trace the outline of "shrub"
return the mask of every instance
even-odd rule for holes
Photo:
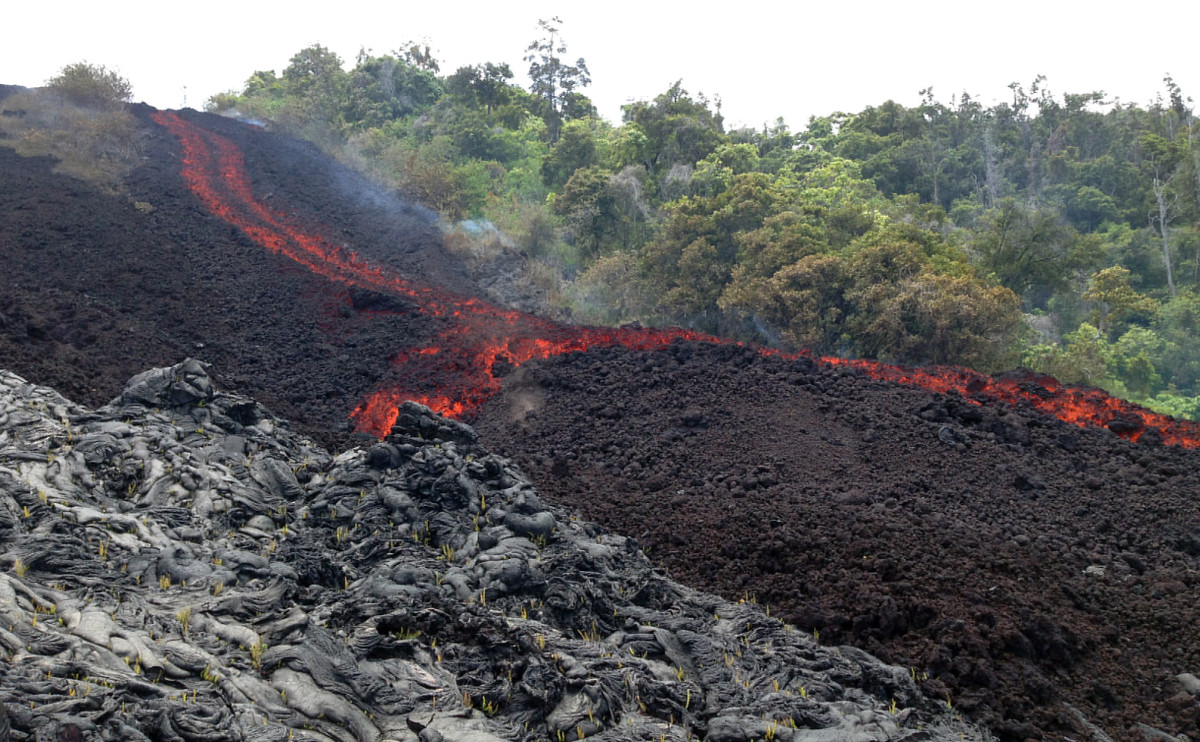
[[[93,108],[114,110],[121,108],[132,99],[132,87],[129,81],[114,71],[108,70],[104,65],[93,65],[84,61],[63,67],[59,74],[47,81],[46,87],[60,94],[69,100],[79,105]]]

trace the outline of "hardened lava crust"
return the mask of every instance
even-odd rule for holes
[[[1119,426],[1080,428],[1027,406],[909,387],[810,360],[766,357],[746,347],[655,335],[650,350],[603,347],[536,360],[540,345],[520,349],[530,359],[517,367],[494,355],[483,379],[491,391],[466,418],[492,449],[515,460],[548,499],[635,540],[674,578],[734,600],[755,600],[825,644],[853,644],[907,668],[926,692],[1006,739],[1162,739],[1155,730],[1200,740],[1200,482],[1197,450],[1122,439]],[[316,273],[215,212],[185,177],[186,144],[145,107],[134,107],[144,131],[144,164],[131,174],[124,193],[110,196],[54,171],[52,160],[22,157],[0,145],[0,366],[89,406],[105,405],[139,372],[194,357],[210,363],[215,384],[232,393],[251,396],[333,451],[373,441],[355,429],[352,413],[402,375],[401,360],[426,359],[421,383],[438,389],[455,363],[436,363],[439,344],[462,327],[453,311],[424,311],[416,299]],[[236,121],[185,111],[180,120],[241,159],[253,230],[276,222],[320,237],[321,245],[459,298],[479,295],[460,262],[444,251],[436,216],[378,190],[309,146]],[[564,349],[561,327],[523,321]],[[503,316],[485,307],[473,323]]]

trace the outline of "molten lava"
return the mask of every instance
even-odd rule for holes
[[[493,372],[498,360],[517,366],[529,360],[600,347],[620,346],[644,350],[662,348],[679,339],[721,342],[718,338],[680,329],[617,329],[569,326],[415,283],[389,268],[374,265],[293,223],[287,216],[254,198],[240,150],[230,140],[195,126],[171,112],[155,112],[152,117],[179,139],[183,152],[183,177],[190,190],[207,208],[270,251],[288,257],[318,275],[347,286],[414,299],[418,312],[453,319],[456,323],[430,347],[402,350],[392,360],[410,383],[375,390],[351,414],[357,430],[383,436],[390,430],[402,400],[415,400],[444,415],[459,417],[475,410],[501,387]],[[453,379],[441,388],[428,389],[429,379]]]
[[[617,329],[566,325],[419,284],[387,267],[376,265],[296,224],[293,220],[254,197],[241,152],[233,142],[168,112],[155,112],[152,118],[180,140],[183,162],[182,175],[190,190],[209,210],[273,253],[284,255],[315,274],[348,287],[368,290],[414,300],[417,312],[452,320],[452,325],[429,347],[401,349],[391,360],[403,382],[374,390],[350,415],[357,430],[381,437],[391,430],[400,402],[413,399],[448,417],[460,417],[475,411],[501,387],[496,365],[518,366],[530,360],[596,348],[620,346],[638,350],[656,350],[680,339],[716,343],[734,342],[682,329],[625,328]],[[869,377],[946,393],[956,392],[974,403],[996,402],[1027,405],[1079,426],[1105,426],[1124,437],[1137,441],[1148,429],[1157,429],[1163,442],[1190,447],[1200,446],[1200,424],[1178,421],[1112,397],[1100,390],[1063,386],[1050,377],[986,376],[967,369],[944,367],[912,369],[860,360],[821,358],[824,363],[854,367]],[[762,348],[762,355],[799,356]]]
[[[823,362],[856,368],[871,378],[948,393],[955,392],[974,403],[999,402],[1015,406],[1026,404],[1044,413],[1081,427],[1092,426],[1107,427],[1119,436],[1135,441],[1151,429],[1157,430],[1163,443],[1190,448],[1200,447],[1200,423],[1181,421],[1149,410],[1133,403],[1113,397],[1100,389],[1062,385],[1054,378],[1043,374],[1014,372],[991,377],[968,369],[952,367],[907,368],[869,361],[822,358]]]

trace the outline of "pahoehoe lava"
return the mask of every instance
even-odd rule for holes
[[[827,641],[850,641],[914,669],[932,695],[944,693],[957,708],[989,721],[1005,739],[1085,733],[1076,712],[1116,737],[1136,738],[1138,723],[1197,736],[1199,707],[1175,676],[1200,672],[1197,503],[1195,427],[1161,418],[1092,390],[1064,389],[1048,379],[1017,375],[988,377],[957,369],[923,370],[788,357],[678,331],[577,329],[478,301],[455,260],[443,252],[433,216],[378,192],[310,147],[236,122],[190,112],[156,114],[143,107],[135,111],[147,126],[147,162],[130,176],[129,199],[105,196],[51,172],[52,162],[23,159],[0,147],[0,244],[13,255],[0,298],[0,364],[91,404],[103,404],[137,371],[196,354],[212,362],[219,384],[260,399],[335,449],[354,441],[346,420],[358,409],[358,429],[383,434],[405,397],[472,419],[487,439],[520,462],[548,496],[643,541],[673,574],[735,599],[751,593]]]
[[[80,407],[52,391],[0,370],[0,537],[5,547],[0,597],[0,739],[9,740],[386,742],[487,742],[590,738],[623,742],[704,738],[713,742],[915,739],[982,742],[989,737],[919,692],[910,674],[851,647],[824,647],[757,609],[683,587],[658,573],[630,539],[611,534],[545,502],[512,463],[489,453],[472,429],[408,402],[384,442],[332,456],[251,400],[216,390],[203,364],[191,360],[138,374],[110,404],[95,410]]]

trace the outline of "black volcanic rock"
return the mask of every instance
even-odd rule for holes
[[[759,358],[751,349],[678,343],[657,354],[604,349],[515,368],[501,353],[491,371],[505,390],[470,423],[534,479],[543,498],[632,537],[671,576],[737,600],[753,596],[826,643],[849,642],[909,667],[925,691],[1010,741],[1084,739],[1095,725],[1114,739],[1164,738],[1144,725],[1200,740],[1200,709],[1176,678],[1200,673],[1200,539],[1197,453],[1159,446],[1158,429],[1131,445],[1106,429],[1080,430],[1021,406],[973,403],[981,385],[950,397],[869,380],[851,368],[832,369],[808,359]],[[408,301],[331,282],[268,250],[208,210],[180,177],[181,143],[137,105],[146,159],[116,196],[55,173],[52,158],[24,158],[0,145],[0,365],[94,407],[115,398],[134,374],[193,355],[213,363],[215,386],[240,398],[209,393],[185,380],[176,396],[130,407],[130,420],[153,420],[145,450],[206,445],[201,477],[190,460],[139,453],[101,482],[114,507],[173,531],[149,562],[130,559],[126,568],[173,580],[281,581],[303,595],[345,590],[350,560],[328,556],[361,536],[341,514],[376,492],[396,524],[406,523],[422,545],[470,500],[507,476],[509,460],[483,455],[481,480],[445,468],[424,495],[381,483],[436,464],[420,452],[474,447],[476,434],[419,409],[381,443],[350,434],[349,413],[396,370],[399,350],[432,347],[454,327],[450,319],[414,312]],[[227,140],[243,155],[255,202],[377,265],[431,287],[479,297],[460,261],[445,252],[435,215],[383,192],[306,144],[219,117],[184,110],[179,117]],[[73,575],[78,548],[96,551],[110,529],[84,530],[87,540],[60,540],[80,529],[44,517],[36,488],[0,512],[0,539],[16,539],[32,521],[42,529],[21,543],[37,548],[39,568]],[[83,474],[124,455],[129,435],[119,424],[70,441],[85,418],[71,417],[72,431],[54,427],[56,458],[65,440],[71,449],[50,485],[65,492],[96,480]],[[561,534],[573,521],[525,493],[474,532],[480,552],[539,538],[545,524],[521,520],[549,512]],[[125,621],[164,622],[163,610],[116,602],[111,574],[80,560],[78,589]],[[425,561],[381,576],[380,591],[418,594],[445,569]],[[507,563],[486,577],[510,592],[526,594],[556,576]],[[298,599],[276,587],[238,592],[233,610],[246,617]],[[331,451],[296,459],[283,429],[252,396]],[[303,500],[333,545],[288,536],[304,525],[277,508]],[[513,697],[552,699],[560,682],[545,661],[525,670],[547,682],[511,688]],[[215,548],[190,513],[196,506],[236,542]],[[331,483],[332,454],[357,444],[372,447]],[[7,437],[16,461],[47,464],[46,451]],[[1048,396],[1047,380],[1015,372],[1027,392]],[[20,730],[35,722],[23,702],[6,707]],[[272,636],[309,616],[303,609],[278,618]],[[63,735],[87,725],[58,716]],[[376,560],[381,549],[375,541],[355,552]],[[135,526],[110,536],[115,550]],[[457,602],[435,606],[457,617]],[[139,468],[157,456],[161,470]],[[195,506],[180,493],[203,493]]]
[[[260,399],[329,447],[349,446],[345,420],[402,347],[424,344],[439,327],[412,313],[410,304],[395,297],[347,289],[262,248],[199,203],[181,178],[178,140],[150,120],[152,109],[140,104],[130,109],[142,124],[143,164],[132,172],[122,195],[107,194],[53,170],[53,158],[25,158],[0,145],[0,251],[5,271],[0,280],[0,366],[56,387],[84,404],[100,405],[112,398],[133,374],[195,355],[215,365],[223,387]],[[351,245],[364,259],[448,290],[469,294],[473,289],[460,262],[443,250],[437,214],[388,193],[319,152],[312,144],[271,134],[253,126],[211,115],[183,112],[240,147],[257,198],[309,225],[332,242]]]
[[[1113,739],[1142,739],[1145,725],[1200,740],[1200,705],[1179,703],[1177,674],[1200,672],[1200,520],[1200,450],[1123,440],[1108,429],[1075,427],[1022,406],[1015,408],[871,380],[858,373],[775,358],[731,359],[729,348],[687,343],[659,353],[616,351],[572,354],[524,365],[472,423],[493,449],[515,459],[550,502],[568,503],[587,519],[632,536],[677,580],[735,599],[753,596],[779,616],[828,642],[853,644],[911,669],[927,693],[946,700],[1008,741],[1082,739],[1091,734],[1075,713]],[[609,407],[629,411],[621,417],[602,414]]]
[[[137,375],[113,403],[92,411],[8,372],[0,372],[0,540],[5,570],[0,576],[0,719],[5,739],[202,740],[465,740],[606,739],[950,740],[987,738],[920,694],[907,669],[884,664],[858,649],[822,646],[748,604],[727,602],[674,583],[653,568],[634,544],[545,503],[517,468],[474,442],[474,430],[408,405],[396,436],[367,453],[357,448],[333,457],[249,400],[215,390],[203,363],[191,361]],[[414,444],[404,425],[439,434]]]

